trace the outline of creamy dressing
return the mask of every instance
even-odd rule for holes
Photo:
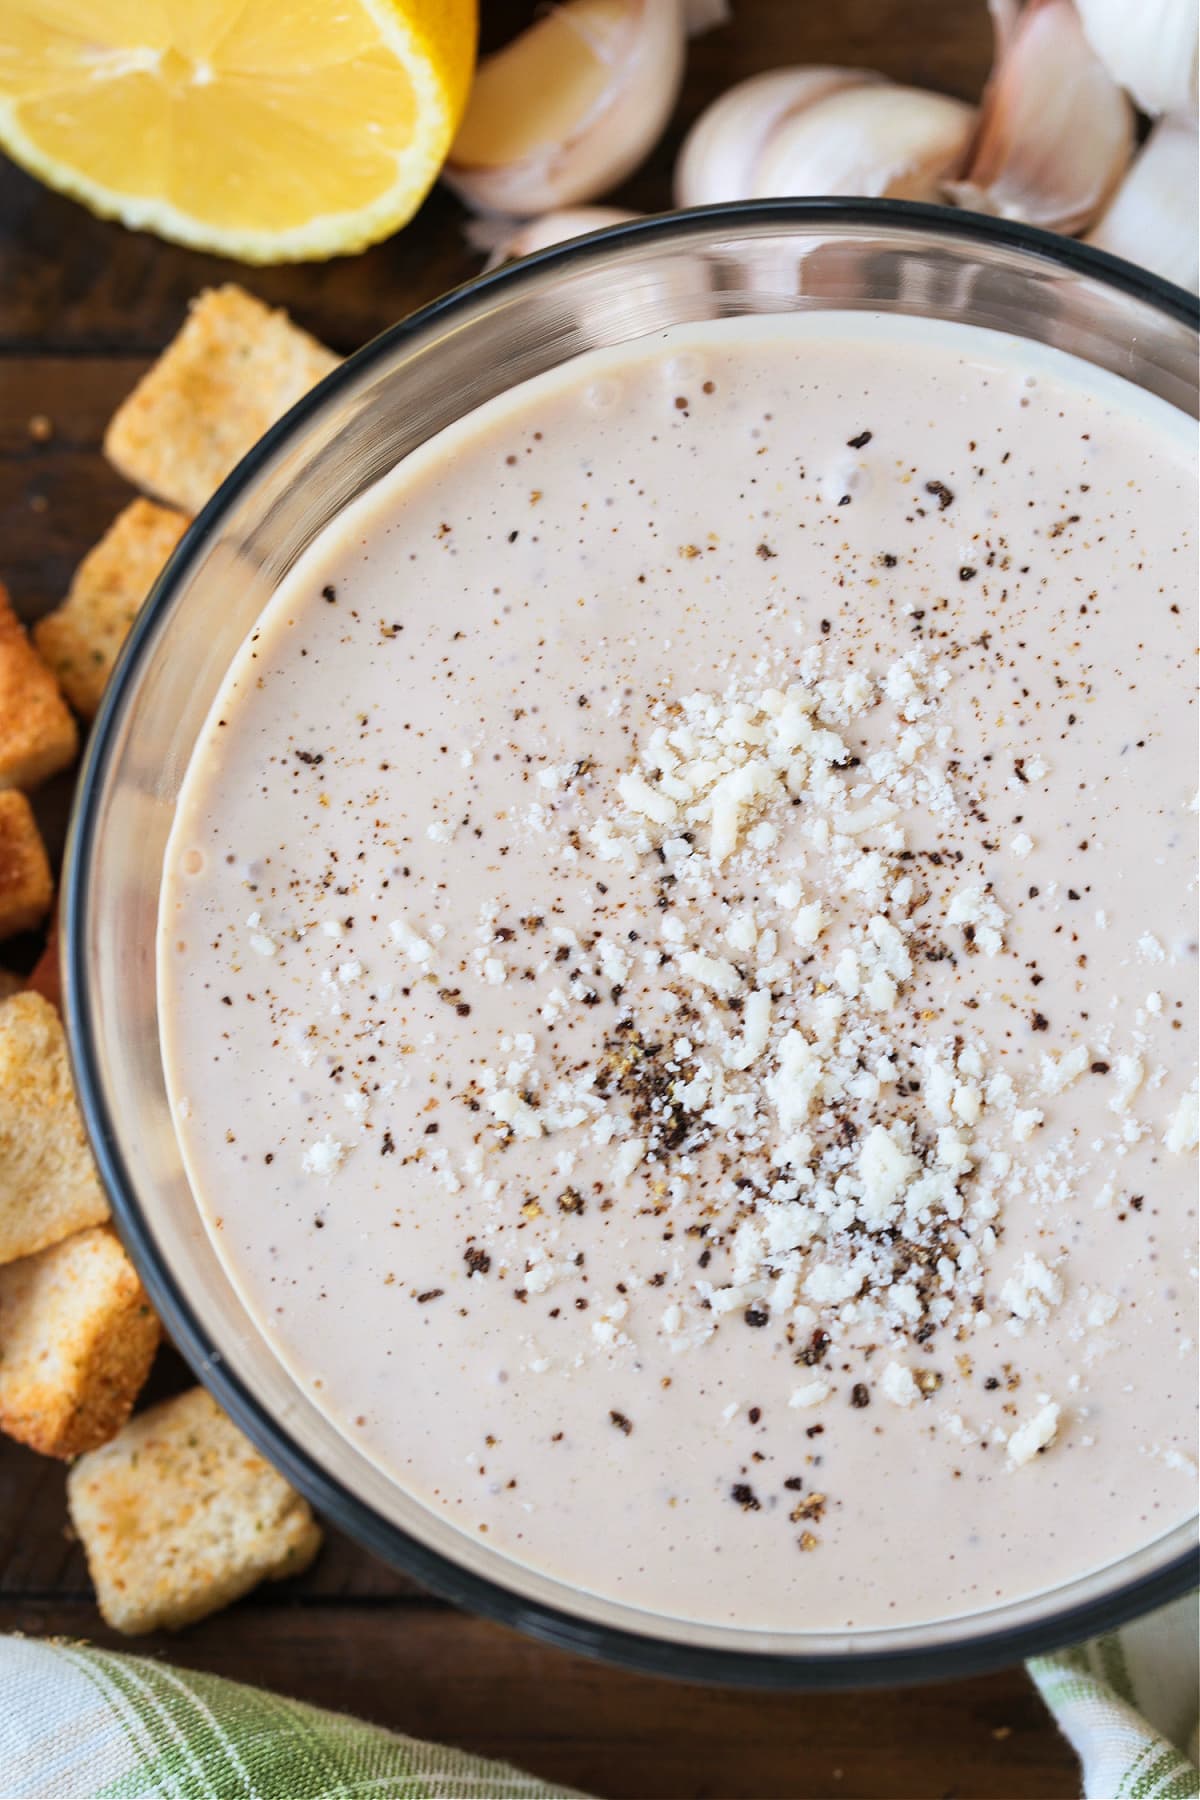
[[[324,533],[286,578],[230,672],[185,779],[165,872],[159,953],[164,1059],[183,1155],[216,1248],[280,1357],[328,1417],[411,1493],[519,1562],[655,1612],[773,1629],[868,1626],[939,1617],[1045,1589],[1136,1549],[1192,1511],[1195,1182],[1194,445],[1189,421],[1064,355],[956,326],[829,315],[693,327],[579,361],[480,410],[408,459]]]

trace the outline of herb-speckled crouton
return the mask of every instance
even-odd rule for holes
[[[37,1254],[0,1267],[0,1429],[44,1455],[72,1457],[107,1442],[125,1423],[150,1369],[161,1331],[139,1278],[111,1229],[99,1227],[80,1232]]]
[[[81,1458],[68,1478],[69,1513],[86,1553],[102,1616],[114,1629],[133,1635],[157,1629],[177,1629],[227,1605],[265,1579],[278,1579],[304,1570],[319,1548],[320,1531],[307,1504],[262,1457],[202,1388],[195,1388],[134,1418],[111,1443]]]
[[[0,939],[34,928],[44,919],[52,904],[53,886],[49,860],[30,805],[25,796],[14,789],[0,789]]]
[[[117,657],[133,621],[154,582],[190,521],[185,514],[140,498],[126,507],[78,567],[64,604],[34,625],[34,637],[37,648],[75,709],[86,718],[94,716]]]
[[[235,285],[204,291],[195,301],[181,330],[114,416],[105,438],[104,451],[115,468],[134,484],[187,512],[197,513],[248,450],[298,399],[337,365],[339,359],[289,320],[284,311],[273,311]]]
[[[55,1008],[40,995],[26,991],[0,1003],[0,1265],[33,1254],[85,1228],[105,1222],[110,1212],[89,1151],[73,1091],[63,1029]]]
[[[16,788],[31,789],[72,762],[78,750],[78,731],[53,674],[35,650],[11,606],[7,590],[0,583],[0,789]]]

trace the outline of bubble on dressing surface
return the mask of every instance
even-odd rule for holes
[[[695,382],[701,380],[705,373],[705,361],[700,355],[692,352],[684,352],[671,357],[664,363],[662,371],[665,382],[669,386],[681,382]]]
[[[589,411],[596,414],[607,414],[616,410],[622,398],[623,384],[618,380],[606,376],[592,382],[584,391],[584,404]]]

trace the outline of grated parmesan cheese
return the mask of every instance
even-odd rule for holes
[[[341,1164],[345,1154],[345,1146],[330,1134],[308,1146],[303,1155],[303,1167],[306,1172],[324,1176],[332,1175]]]
[[[1056,1403],[1048,1402],[1041,1406],[1040,1410],[1009,1436],[1007,1447],[1007,1460],[1010,1467],[1015,1469],[1026,1465],[1041,1451],[1053,1443],[1057,1434],[1061,1408]]]

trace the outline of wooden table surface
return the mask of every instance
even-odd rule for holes
[[[1019,1669],[963,1682],[869,1695],[763,1695],[665,1683],[566,1655],[447,1607],[333,1532],[316,1566],[300,1581],[267,1589],[177,1638],[153,1637],[133,1647],[517,1762],[544,1776],[605,1796],[813,1796],[1049,1800],[1079,1791],[1074,1763]],[[408,230],[362,256],[325,265],[248,271],[98,221],[0,161],[0,573],[26,619],[60,601],[75,566],[129,495],[98,454],[103,427],[117,404],[178,325],[188,300],[201,286],[232,277],[294,316],[339,351],[349,352],[398,317],[476,272],[479,258],[466,248],[458,203],[437,190]],[[986,0],[838,0],[835,6],[786,0],[735,0],[736,20],[692,45],[686,89],[665,141],[617,199],[646,211],[668,206],[672,160],[683,130],[708,99],[737,78],[786,61],[873,65],[897,79],[977,97],[991,57]],[[0,1629],[120,1642],[99,1623],[80,1550],[68,1540],[62,1468],[4,1441],[0,1446]],[[485,41],[502,41],[531,7],[485,0]],[[58,840],[70,787],[62,780],[41,797],[48,835]],[[164,1393],[187,1379],[176,1358],[164,1352],[152,1388]],[[28,422],[39,413],[53,421],[50,440],[35,439]],[[36,947],[16,944],[5,951],[18,962]]]

